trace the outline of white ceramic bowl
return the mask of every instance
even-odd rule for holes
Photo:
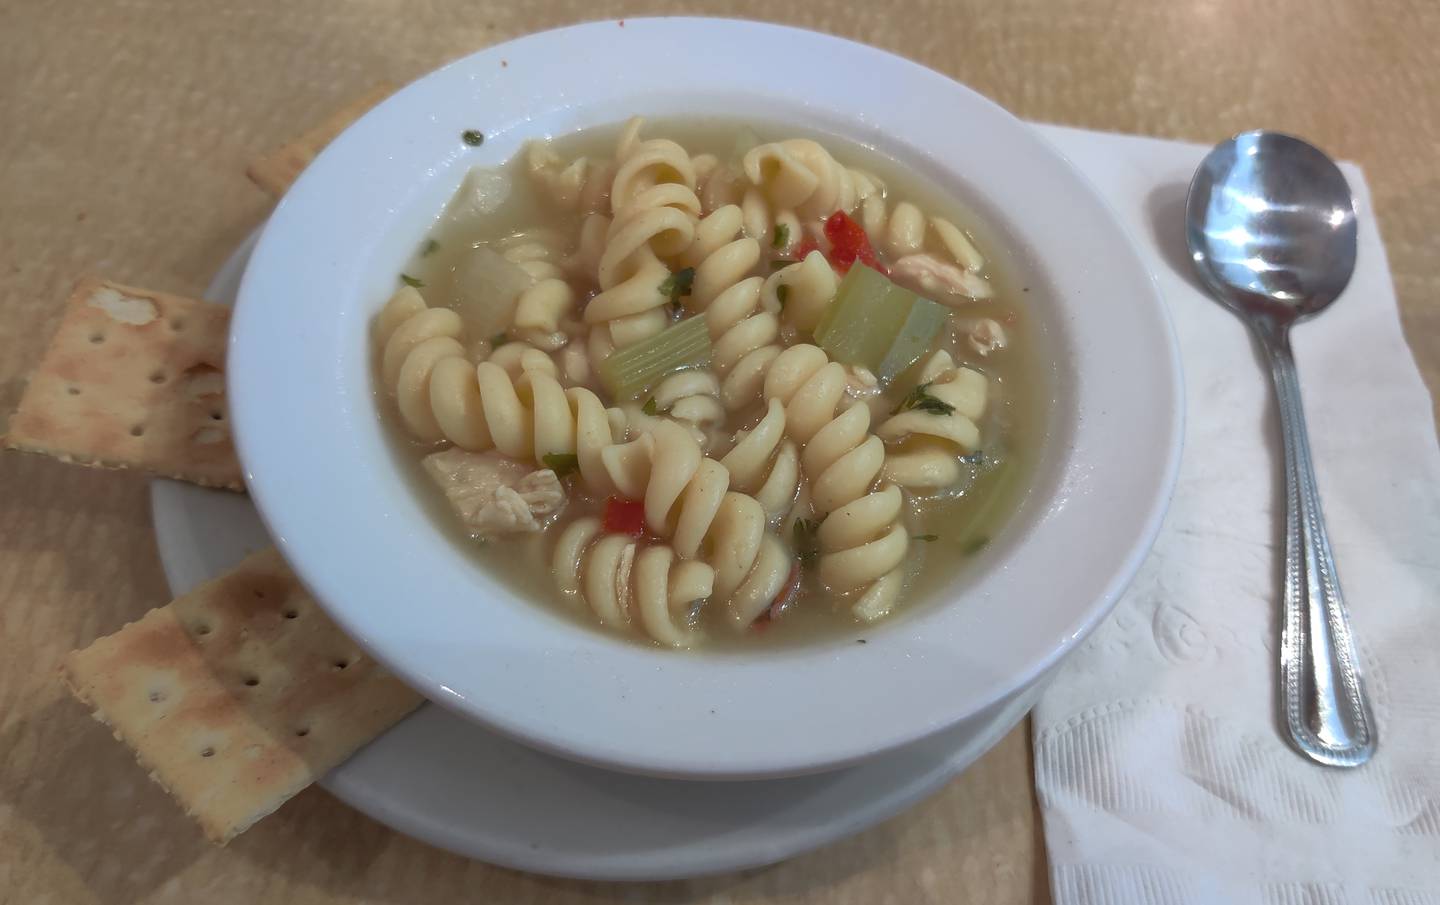
[[[1168,499],[1181,447],[1181,381],[1175,344],[1156,286],[1122,227],[1087,182],[1027,126],[965,87],[901,58],[832,37],[781,27],[726,20],[657,19],[600,22],[531,36],[472,55],[419,80],[370,112],[327,148],[280,202],[246,272],[232,329],[228,395],[250,492],[277,544],[328,612],[369,652],[433,700],[534,746],[604,766],[651,774],[714,779],[788,775],[846,765],[968,721],[978,726],[1034,685],[1104,616],[1148,550]],[[470,166],[507,160],[529,138],[622,120],[632,114],[738,115],[799,124],[869,144],[938,182],[972,205],[1011,248],[1031,292],[1055,368],[1050,439],[1023,507],[941,604],[924,606],[866,631],[867,645],[843,642],[753,652],[673,653],[586,630],[511,592],[454,550],[392,461],[372,395],[368,323],[393,288],[399,271]],[[470,127],[485,131],[484,147],[472,149],[458,139]]]

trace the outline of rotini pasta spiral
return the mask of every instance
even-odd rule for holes
[[[686,308],[692,311],[704,311],[716,297],[747,277],[761,262],[761,250],[758,242],[753,238],[740,235],[742,226],[740,209],[732,205],[716,210],[699,221],[691,244],[682,255],[681,263],[695,268],[690,296],[682,300]]]
[[[714,154],[701,154],[691,160],[696,170],[697,192],[701,200],[703,212],[709,213],[728,205],[739,205],[744,197],[746,186],[743,174],[728,164],[720,162]]]
[[[786,548],[768,528],[765,508],[752,496],[729,490],[729,472],[718,462],[704,456],[698,444],[684,428],[672,422],[662,422],[629,443],[611,446],[603,451],[602,460],[621,496],[643,501],[646,525],[652,533],[669,541],[676,554],[683,559],[698,559],[715,569],[715,600],[724,603],[731,623],[738,627],[748,626],[776,600],[789,577],[793,562]]]
[[[787,513],[795,501],[801,479],[799,450],[795,443],[785,435],[785,411],[779,400],[771,399],[768,404],[766,414],[753,429],[740,433],[735,444],[720,461],[730,474],[732,483],[736,488],[752,496],[760,503],[769,519],[774,520]]]
[[[564,389],[555,376],[555,363],[541,352],[515,344],[503,346],[494,354],[502,361],[490,360],[472,366],[457,339],[460,319],[451,310],[426,308],[422,296],[407,287],[396,293],[376,321],[382,350],[381,374],[385,385],[395,397],[402,418],[414,437],[431,443],[446,439],[467,450],[480,451],[492,448],[511,458],[543,464],[547,455],[575,455],[585,483],[600,494],[614,490],[600,459],[601,451],[616,441],[617,416],[610,413],[592,391],[579,387]],[[505,352],[514,345],[518,354]]]
[[[886,478],[904,487],[936,489],[954,485],[962,473],[957,457],[974,452],[980,446],[980,434],[977,422],[984,413],[988,391],[988,382],[984,375],[970,368],[957,368],[948,353],[938,352],[923,365],[918,379],[928,394],[951,407],[950,413],[909,410],[891,416],[878,427],[877,434],[888,446],[884,468]]]
[[[568,243],[557,230],[543,228],[524,231],[502,239],[495,243],[494,248],[504,259],[517,265],[536,281],[548,279],[564,279],[567,275],[562,265],[565,258],[564,249]]]
[[[565,268],[564,239],[557,231],[550,229],[534,229],[508,236],[490,246],[501,258],[519,267],[530,279],[530,284],[520,292],[515,302],[511,335],[546,351],[554,351],[568,343],[575,324],[571,316],[578,300]]]
[[[720,383],[715,374],[707,369],[698,368],[679,371],[664,378],[653,390],[646,404],[629,403],[621,407],[633,432],[648,432],[661,420],[670,420],[685,426],[703,449],[708,449],[712,441],[711,430],[725,418],[725,411],[720,402]],[[651,407],[655,414],[646,414],[645,407]]]
[[[602,335],[591,343],[592,358],[603,359],[611,349],[620,349],[660,332],[669,320],[665,307],[669,300],[660,288],[671,273],[661,258],[675,256],[691,247],[701,206],[694,192],[694,174],[688,156],[680,146],[667,140],[631,141],[627,156],[620,161],[610,195],[613,215],[596,269],[601,292],[584,308],[585,323],[604,327],[591,333]]]
[[[830,264],[819,251],[812,251],[801,261],[784,267],[771,274],[765,281],[762,292],[762,301],[766,308],[782,310],[784,321],[806,335],[812,334],[834,298],[838,287],[838,279]],[[782,304],[780,297],[783,286],[785,297]]]
[[[904,582],[900,571],[909,543],[908,533],[900,521],[904,497],[892,484],[871,492],[885,462],[884,442],[869,432],[870,410],[864,403],[853,403],[836,415],[846,391],[845,367],[830,361],[820,348],[805,344],[788,347],[774,360],[765,379],[764,397],[785,405],[786,433],[801,446],[801,469],[810,479],[810,497],[816,513],[821,516],[819,575],[825,586],[842,593],[864,589],[856,608],[857,614],[887,612]],[[824,528],[834,520],[836,527]]]
[[[517,378],[526,372],[540,372],[552,377],[560,377],[555,362],[547,352],[522,341],[506,342],[478,359],[488,361],[501,367],[513,378]]]
[[[787,239],[780,246],[781,253],[787,253],[800,241],[803,229],[825,248],[823,221],[837,211],[852,212],[863,200],[883,194],[883,186],[867,173],[840,165],[819,143],[806,139],[791,139],[757,146],[746,154],[743,161],[744,174],[749,184],[742,199],[747,233],[768,242],[775,226],[784,226]]]
[[[882,194],[877,192],[865,197],[858,213],[858,220],[880,249],[897,259],[924,252],[927,247],[927,239],[933,236],[939,249],[967,271],[978,272],[984,268],[985,260],[962,230],[946,219],[936,216],[928,217],[912,202],[900,202],[888,211]]]
[[[600,519],[589,517],[576,520],[561,533],[552,558],[552,571],[564,596],[587,603],[604,625],[621,628],[630,624],[638,614],[640,626],[654,640],[675,647],[691,646],[696,637],[689,625],[692,607],[713,595],[715,573],[713,567],[695,560],[679,560],[670,546],[661,544],[644,544],[626,535],[603,534]]]
[[[607,203],[614,167],[613,163],[579,157],[566,165],[546,142],[537,140],[528,142],[525,153],[525,169],[536,188],[553,206],[564,211],[592,212],[603,210]]]
[[[913,202],[900,202],[889,209],[882,189],[863,195],[857,214],[858,221],[879,248],[894,259],[892,276],[928,296],[943,300],[946,295],[979,299],[993,297],[993,287],[979,273],[985,267],[985,259],[962,230],[949,220],[936,216],[927,217]],[[937,257],[928,250],[933,246],[943,257]]]
[[[570,342],[570,335],[563,327],[563,321],[575,308],[577,296],[573,288],[564,279],[548,278],[540,281],[523,291],[517,299],[513,323],[513,332],[515,337],[545,351],[555,351]]]
[[[760,301],[764,278],[747,276],[759,263],[761,252],[757,240],[741,235],[741,212],[737,206],[727,205],[706,216],[699,224],[693,244],[683,257],[683,262],[696,267],[692,293],[683,301],[688,310],[703,313],[712,341],[711,366],[722,379],[720,397],[726,409],[734,411],[757,400],[764,372],[779,350],[777,343],[780,331],[778,301],[764,309]]]
[[[696,174],[689,155],[681,145],[667,139],[636,140],[629,141],[620,155],[610,191],[611,214],[618,219],[643,196],[660,189],[667,198],[693,197],[693,203],[689,203],[694,216],[699,216],[699,199],[695,196]],[[652,202],[643,206],[652,208],[660,205]],[[662,255],[668,253],[660,248],[656,249]],[[670,253],[683,249],[683,245]]]
[[[851,211],[855,204],[855,184],[848,171],[842,166],[818,143],[807,139],[790,139],[758,145],[745,154],[743,164],[748,181],[761,191],[767,201],[778,211],[793,211],[802,221],[821,220],[837,210]]]
[[[582,223],[575,251],[565,259],[565,267],[568,272],[590,283],[598,282],[599,263],[604,251],[611,220],[607,215],[592,212]]]
[[[727,410],[736,411],[758,400],[765,372],[781,348],[777,343],[780,333],[780,321],[775,311],[765,309],[761,303],[762,278],[751,277],[736,284],[712,301],[705,313],[708,329],[712,337],[711,366],[721,378],[721,400]]]

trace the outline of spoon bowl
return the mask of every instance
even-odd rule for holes
[[[1327,155],[1301,139],[1275,132],[1255,131],[1240,134],[1216,147],[1203,161],[1191,184],[1186,210],[1188,243],[1201,278],[1219,299],[1241,313],[1292,321],[1317,313],[1337,299],[1350,279],[1356,260],[1357,227],[1352,195],[1341,171]]]

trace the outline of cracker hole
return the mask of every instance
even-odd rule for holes
[[[144,425],[136,425],[131,427],[130,432],[130,436],[137,437],[143,436],[145,429]]]
[[[213,366],[202,362],[185,370],[178,378],[184,392],[190,399],[197,400],[207,397],[223,398],[225,388],[223,371]]]
[[[204,758],[212,757],[216,753],[214,747],[206,747],[200,751],[200,756]]]
[[[253,593],[256,599],[265,599],[265,591],[258,589],[254,589]]]
[[[210,634],[212,630],[210,625],[203,623],[195,625],[194,629],[195,633],[202,636]]]
[[[244,684],[249,687],[257,687],[260,683],[260,679],[255,676],[249,676],[244,679]]]
[[[295,730],[295,735],[298,737],[304,737],[308,735],[310,731],[308,727],[300,727]]]
[[[105,338],[104,334],[99,332],[90,334],[89,341],[93,344],[99,344],[103,342]]]
[[[350,664],[350,660],[347,658],[340,658],[334,661],[333,666],[337,671],[346,669]]]
[[[298,618],[298,610],[292,609],[286,609],[283,614],[284,618],[291,620]]]
[[[166,374],[162,371],[156,371],[150,375],[149,380],[155,384],[162,384],[166,382]]]
[[[185,319],[176,317],[178,318],[173,318],[169,321],[169,325],[173,330],[178,331],[183,330],[185,326]]]
[[[162,690],[153,690],[149,692],[148,700],[153,703],[159,703],[165,701],[167,696]]]
[[[67,391],[68,395],[75,396],[81,395],[81,390],[77,387],[71,386],[67,387]]]
[[[215,421],[223,421],[224,419],[223,413],[218,411],[214,411],[210,413],[210,418]]]

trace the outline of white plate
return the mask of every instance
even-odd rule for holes
[[[321,783],[345,802],[395,829],[464,856],[522,870],[585,879],[648,880],[688,877],[773,863],[865,829],[937,790],[1009,731],[1034,702],[1034,691],[1000,711],[984,728],[954,730],[852,768],[806,777],[748,782],[706,782],[659,779],[620,774],[558,758],[518,744],[430,703],[327,775]],[[173,593],[177,595],[222,572],[270,542],[248,497],[167,480],[152,483],[152,509],[160,556]],[[209,300],[231,304],[255,239],[253,235],[227,262],[205,293]]]
[[[308,167],[277,208],[243,277],[228,359],[228,399],[248,488],[283,553],[317,599],[356,642],[428,698],[530,745],[606,767],[690,779],[765,778],[848,766],[968,722],[977,730],[1029,690],[1100,621],[1133,575],[1158,530],[1179,459],[1181,404],[1178,352],[1155,283],[1129,237],[1093,187],[1034,131],[971,90],[899,57],[826,35],[731,20],[646,19],[593,23],[522,38],[464,58],[406,87],[351,126]],[[636,114],[742,115],[843,136],[872,145],[970,204],[1017,260],[1039,328],[1032,340],[1054,370],[1051,426],[1029,495],[964,576],[956,576],[934,605],[910,607],[865,632],[865,640],[680,655],[582,627],[526,599],[456,550],[395,464],[373,397],[371,320],[468,167],[507,160],[530,138],[623,119]],[[482,147],[466,147],[459,133],[478,126],[487,134]]]

